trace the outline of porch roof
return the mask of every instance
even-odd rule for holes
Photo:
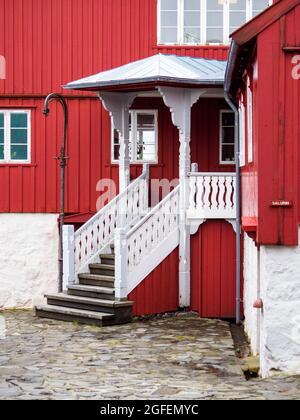
[[[67,89],[89,90],[91,91],[117,89],[124,90],[126,87],[135,89],[139,86],[155,85],[159,84],[187,86],[193,86],[198,87],[202,85],[223,86],[227,61],[211,60],[201,58],[185,57],[173,55],[158,54],[153,56],[140,60],[106,71],[75,81],[71,82],[64,86]]]

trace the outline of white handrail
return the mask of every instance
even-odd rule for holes
[[[115,231],[118,226],[127,229],[144,215],[148,207],[148,175],[149,177],[148,167],[145,166],[142,175],[132,182],[122,193],[118,195],[104,207],[77,231],[74,236],[75,248],[75,272],[78,274],[87,270],[89,264],[98,257],[99,253],[113,242]]]

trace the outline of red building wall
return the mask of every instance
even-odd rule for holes
[[[0,0],[0,54],[5,56],[7,64],[7,80],[0,80],[0,109],[24,107],[32,111],[32,162],[27,165],[14,164],[6,165],[0,164],[0,212],[40,212],[59,213],[59,166],[53,158],[59,153],[62,129],[62,112],[58,104],[51,104],[51,114],[46,120],[42,113],[44,97],[51,92],[63,93],[67,99],[70,117],[68,140],[67,197],[67,212],[71,214],[94,212],[99,193],[96,189],[97,182],[103,178],[118,180],[118,167],[110,163],[110,118],[95,96],[83,93],[64,91],[62,85],[73,80],[158,53],[185,55],[223,60],[227,59],[227,47],[158,47],[156,42],[157,26],[156,0]],[[193,109],[192,146],[192,162],[198,162],[200,171],[232,171],[233,167],[219,165],[219,110],[227,107],[222,99],[201,100]],[[135,313],[140,314],[176,310],[178,303],[178,251],[175,252],[155,270],[131,296],[135,302]],[[159,164],[151,167],[151,178],[178,178],[179,145],[177,129],[172,125],[169,111],[160,100],[154,99],[146,106],[159,109]],[[140,174],[141,166],[132,166],[131,173],[132,179]],[[134,106],[146,108],[145,101],[139,99]],[[199,233],[192,241],[201,241],[204,235]],[[197,255],[191,262],[197,264],[195,273],[199,268]],[[210,235],[214,235],[214,229],[203,228]],[[192,307],[202,309],[194,298]]]
[[[257,216],[257,229],[256,238],[258,243],[268,245],[298,245],[298,229],[300,221],[299,190],[300,185],[299,148],[300,133],[299,124],[300,113],[299,92],[299,81],[292,77],[293,66],[292,61],[293,56],[299,54],[300,38],[300,6],[298,6],[266,29],[257,38],[257,54],[258,80],[253,79],[254,107],[254,163],[245,167],[242,172],[242,187],[243,217]],[[272,201],[283,200],[292,202],[292,207],[275,208],[271,206]],[[247,185],[249,178],[253,180],[256,188]],[[294,50],[287,52],[284,47],[298,47]]]

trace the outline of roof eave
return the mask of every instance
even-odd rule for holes
[[[158,77],[158,78],[137,79],[127,80],[114,81],[110,81],[99,83],[80,83],[72,85],[66,84],[68,85],[62,86],[66,89],[71,90],[77,90],[98,91],[104,89],[106,90],[111,89],[115,90],[119,88],[133,88],[137,90],[141,86],[149,85],[153,86],[157,86],[161,84],[166,84],[176,86],[180,85],[181,86],[183,85],[191,87],[208,86],[224,86],[224,79],[218,79],[210,80],[212,79],[195,80],[187,79]]]

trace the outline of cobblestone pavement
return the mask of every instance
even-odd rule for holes
[[[278,378],[266,381],[258,380],[247,382],[241,372],[238,359],[236,359],[228,324],[220,321],[200,319],[194,316],[181,316],[138,322],[129,325],[103,328],[89,327],[34,318],[30,312],[7,312],[0,315],[6,322],[6,338],[0,341],[0,399],[193,399],[300,399],[300,378]]]

